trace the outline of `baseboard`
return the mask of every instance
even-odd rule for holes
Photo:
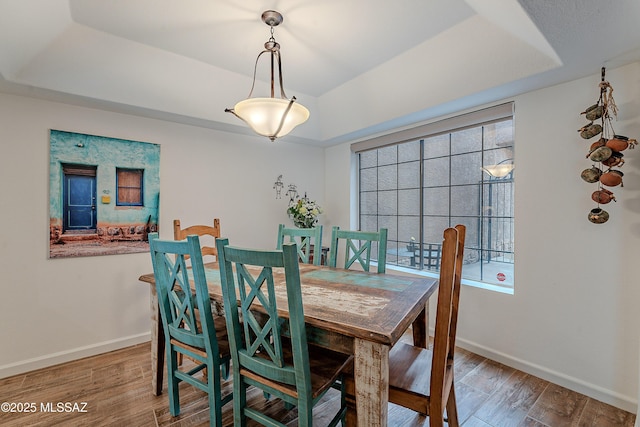
[[[0,366],[0,378],[4,378],[59,364],[116,350],[138,344],[150,341],[150,332],[141,334],[103,342],[88,346],[71,349],[66,351],[49,354],[34,358],[10,364]]]
[[[626,396],[567,375],[521,359],[515,358],[507,354],[495,351],[491,349],[473,342],[457,337],[456,341],[456,345],[464,349],[524,372],[585,395],[594,399],[608,404],[632,413],[636,414],[638,410],[638,402],[636,398]]]

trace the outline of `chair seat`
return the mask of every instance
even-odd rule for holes
[[[400,342],[391,349],[389,356],[389,401],[425,415],[429,414],[430,389],[433,354],[431,350]],[[447,365],[447,376],[453,375],[453,362]]]
[[[344,354],[309,344],[309,359],[311,378],[312,397],[315,399],[331,387],[342,372],[352,369],[353,359],[353,355]],[[277,382],[261,376],[245,369],[241,369],[241,374],[254,380],[272,387],[292,397],[297,397],[296,386]],[[286,345],[283,349],[284,360],[288,364],[293,365],[293,355],[290,346]],[[269,360],[268,356],[264,355],[264,360]]]
[[[218,345],[219,354],[221,359],[227,358],[231,357],[229,340],[224,317],[223,316],[213,315],[215,322],[216,337]],[[198,355],[204,359],[207,357],[205,349],[184,343],[172,338],[170,341],[174,346],[190,351],[193,353]],[[228,369],[223,372],[226,380]],[[198,328],[202,328],[199,320],[197,320]],[[179,359],[183,355],[181,352],[177,354]]]
[[[171,344],[182,349],[188,350],[198,355],[203,358],[206,358],[206,350],[202,348],[189,345],[179,341],[175,339],[170,339]],[[230,348],[226,333],[223,338],[218,337],[218,343],[219,353],[221,358],[230,357]]]
[[[409,406],[413,410],[423,414],[428,414],[428,408],[429,392],[431,377],[432,353],[430,350],[399,342],[391,350],[389,354],[389,401],[405,407]]]
[[[431,350],[426,349],[401,342],[399,342],[390,350],[389,357],[389,402],[406,407],[425,415],[428,414],[429,391],[430,386],[432,354]],[[355,397],[355,384],[352,370],[349,370],[345,380],[345,387],[348,396]]]
[[[228,337],[225,320],[224,316],[217,315],[213,314],[212,318],[213,316],[216,331],[216,335],[218,340],[223,340],[228,341]]]
[[[224,316],[211,313],[214,320],[214,324],[216,332],[216,336],[218,340],[224,340],[227,345],[228,350],[228,336],[226,326],[226,321]],[[196,318],[196,323],[199,329],[201,327],[201,323],[199,319],[200,318]],[[193,305],[195,306],[197,312],[198,308],[197,303]],[[195,299],[195,293],[194,296]]]

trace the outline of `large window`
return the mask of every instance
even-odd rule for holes
[[[513,289],[514,241],[514,143],[513,120],[510,116],[456,128],[386,146],[359,151],[359,208],[360,230],[375,230],[385,226],[389,231],[387,263],[437,274],[439,267],[442,232],[447,227],[462,223],[467,227],[463,280],[505,289]]]

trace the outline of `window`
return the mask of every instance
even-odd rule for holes
[[[143,170],[139,169],[122,169],[118,168],[116,171],[116,181],[117,189],[116,206],[143,206]]]
[[[372,148],[371,140],[363,144],[367,149],[356,151],[359,158],[359,212],[360,230],[374,230],[385,226],[389,231],[387,263],[438,274],[442,233],[446,227],[463,224],[467,227],[463,280],[467,284],[480,283],[496,289],[508,290],[513,288],[514,245],[514,138],[512,113],[510,107],[506,116],[473,123],[430,134],[428,128],[420,129],[425,135],[389,145],[389,136],[385,137],[386,145]]]

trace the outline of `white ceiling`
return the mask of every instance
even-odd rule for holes
[[[275,38],[281,45],[285,91],[311,110],[311,119],[285,138],[293,142],[324,145],[367,136],[539,88],[598,73],[602,66],[614,68],[640,59],[640,0],[345,0],[4,0],[0,0],[0,90],[247,134],[247,126],[224,110],[249,94],[255,60],[269,36],[269,28],[259,19],[263,11],[271,8],[284,14],[284,23],[275,29]],[[267,71],[259,67],[257,91],[266,90]]]

